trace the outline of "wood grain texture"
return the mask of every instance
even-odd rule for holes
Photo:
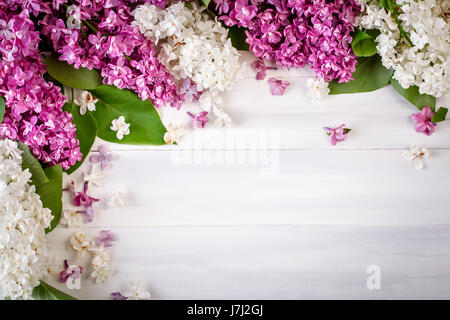
[[[156,299],[325,299],[333,298],[390,299],[446,299],[450,298],[450,282],[448,278],[450,227],[378,227],[356,226],[237,226],[197,227],[181,226],[177,227],[153,227],[111,228],[119,240],[118,245],[112,249],[116,274],[102,285],[96,284],[87,276],[91,270],[88,265],[82,283],[82,290],[70,292],[76,297],[83,299],[108,299],[110,292],[126,289],[126,282],[130,277],[141,279]],[[48,237],[53,254],[74,260],[74,255],[65,250],[69,232],[63,229],[58,229]],[[376,264],[381,270],[381,290],[369,290],[366,285],[367,267]],[[84,232],[94,235],[99,232],[99,228],[86,228]],[[61,290],[65,287],[57,284]]]
[[[90,188],[91,195],[106,200],[98,206],[95,222],[91,226],[120,227],[186,225],[326,225],[334,224],[357,225],[450,225],[450,216],[447,203],[450,187],[450,150],[432,150],[430,158],[426,160],[426,169],[422,171],[414,169],[409,161],[404,159],[400,150],[314,150],[284,151],[274,150],[266,152],[254,151],[220,151],[199,150],[188,152],[191,163],[178,162],[184,157],[175,152],[147,151],[118,152],[112,169],[108,171],[104,186]],[[108,200],[117,190],[129,194],[126,208],[112,209],[105,206]],[[248,163],[252,155],[256,155],[256,164]],[[222,159],[224,164],[213,163],[218,159]],[[76,182],[82,181],[80,177],[73,176]],[[237,163],[239,159],[244,160],[242,164]]]
[[[112,250],[116,274],[102,285],[95,284],[89,277],[88,263],[67,250],[67,241],[76,230],[60,226],[48,236],[51,255],[81,263],[88,267],[83,279],[82,290],[69,292],[80,299],[108,299],[111,291],[125,290],[129,278],[143,280],[156,299],[251,299],[403,298],[450,299],[450,277],[448,273],[450,262],[450,164],[450,120],[439,123],[436,133],[430,137],[415,132],[409,116],[417,110],[389,87],[371,93],[332,96],[318,103],[312,103],[307,96],[306,80],[314,75],[306,68],[288,71],[279,69],[268,74],[291,82],[286,95],[281,97],[270,96],[266,81],[256,81],[252,70],[248,68],[243,79],[232,92],[225,93],[223,107],[234,119],[234,128],[192,132],[190,119],[183,110],[199,110],[197,105],[189,105],[180,111],[169,108],[159,110],[165,124],[176,122],[187,130],[181,146],[142,147],[107,144],[115,156],[113,167],[107,171],[103,186],[90,188],[91,194],[100,198],[95,221],[81,229],[93,235],[104,229],[111,229],[120,239]],[[417,171],[401,154],[413,143],[431,150],[424,171]],[[333,148],[322,128],[343,123],[353,129],[345,142]],[[368,265],[378,265],[381,269],[381,290],[368,290],[366,286]],[[127,207],[120,209],[110,208],[105,204],[116,190],[128,194]],[[81,185],[82,175],[92,165],[88,162],[64,181],[74,180]],[[449,97],[438,99],[438,106],[449,106]],[[243,52],[243,60],[249,66],[254,58]],[[69,198],[65,194],[64,203],[69,208]],[[102,141],[97,140],[93,152]],[[53,281],[61,289],[65,288]]]

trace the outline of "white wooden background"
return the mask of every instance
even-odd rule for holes
[[[108,144],[115,157],[113,167],[107,171],[102,188],[92,188],[90,193],[103,199],[97,210],[96,220],[80,229],[95,236],[107,228],[116,234],[118,241],[112,249],[116,274],[103,284],[95,284],[89,276],[90,267],[84,276],[81,289],[68,292],[80,299],[109,299],[109,292],[125,290],[129,278],[141,280],[156,299],[248,299],[407,298],[450,298],[450,121],[439,123],[436,133],[430,137],[415,132],[410,116],[416,110],[389,86],[373,93],[333,96],[314,104],[307,96],[306,80],[314,74],[307,69],[268,72],[292,83],[283,97],[271,96],[266,81],[255,81],[255,72],[248,68],[246,76],[233,91],[225,95],[223,105],[234,120],[234,127],[202,139],[204,143],[192,142],[189,134],[181,146],[142,147]],[[269,133],[273,138],[257,148],[262,154],[270,155],[276,171],[271,174],[263,171],[267,164],[259,162],[259,153],[241,142],[222,144],[223,140],[238,134],[250,137],[254,132]],[[75,254],[67,249],[67,241],[76,230],[60,226],[48,236],[52,256],[77,262]],[[401,154],[413,143],[428,148],[431,152],[423,171],[416,170]],[[353,129],[346,141],[333,148],[323,130],[323,126],[336,126],[342,123]],[[381,268],[381,290],[368,290],[366,268],[375,264]],[[116,190],[126,192],[128,196],[126,208],[110,209],[105,203]],[[191,120],[182,112],[161,109],[164,122],[181,121],[187,127]],[[192,150],[193,163],[180,163],[177,149]],[[80,181],[81,173],[91,166],[88,162],[66,180]],[[210,163],[214,160],[240,158],[244,163]],[[249,54],[243,53],[242,60],[249,64],[254,60]],[[449,107],[448,98],[438,100],[438,105]],[[248,160],[256,154],[256,164]],[[63,285],[53,282],[59,288],[67,290]]]

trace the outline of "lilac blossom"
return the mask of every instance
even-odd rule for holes
[[[98,148],[98,154],[96,154],[92,155],[89,159],[91,163],[100,163],[100,166],[101,170],[104,170],[110,166],[110,162],[113,160],[113,156],[109,153],[108,147],[105,145],[100,145]]]
[[[77,212],[85,215],[85,221],[88,222],[88,223],[93,221],[94,219],[94,214],[95,214],[94,210],[92,206],[88,206],[90,207],[85,208],[85,210],[78,210]]]
[[[83,191],[76,193],[74,184],[73,180],[69,185],[69,186],[63,189],[63,190],[71,193],[73,205],[80,207],[84,207],[86,210],[77,210],[77,212],[86,215],[86,222],[92,222],[94,218],[93,202],[97,202],[101,200],[89,196],[87,193],[88,187],[88,182],[85,182],[83,186]]]
[[[88,182],[85,182],[83,186],[83,191],[81,192],[76,193],[76,194],[73,198],[73,205],[79,207],[81,206],[87,208],[92,207],[93,203],[93,202],[97,202],[100,200],[95,198],[91,197],[87,194],[88,188]]]
[[[290,84],[288,81],[286,81],[280,80],[272,77],[270,78],[269,78],[268,82],[271,94],[274,95],[280,95],[278,96],[284,95],[285,91]]]
[[[205,128],[205,127],[209,120],[208,116],[207,118],[208,113],[207,111],[203,111],[194,116],[192,113],[188,112],[186,113],[194,120],[193,122],[193,126],[196,130],[197,129]]]
[[[346,82],[352,80],[352,74],[355,70],[357,58],[353,53],[351,47],[351,33],[354,29],[355,18],[360,11],[360,6],[356,0],[272,0],[268,1],[250,0],[214,0],[216,10],[220,19],[228,26],[237,26],[245,29],[246,36],[250,49],[257,58],[273,61],[278,65],[284,67],[302,67],[308,63],[315,72],[318,78],[322,78],[327,82],[336,79],[340,82]]]
[[[60,164],[63,169],[67,169],[83,158],[76,137],[76,129],[72,122],[72,115],[62,110],[65,100],[60,88],[42,78],[46,69],[39,47],[40,35],[31,18],[40,13],[47,14],[51,12],[48,1],[36,0],[32,1],[0,1],[0,95],[5,98],[6,106],[4,119],[0,127],[0,138],[7,138],[20,141],[27,145],[35,157],[50,166]]]
[[[416,128],[415,128],[417,132],[422,133],[429,136],[433,133],[435,129],[436,123],[432,122],[432,118],[434,114],[431,110],[429,106],[424,106],[420,112],[412,115],[412,119],[415,124],[416,122]]]
[[[117,240],[116,239],[114,235],[111,231],[107,230],[102,230],[100,234],[101,235],[96,238],[96,241],[99,246],[102,245],[105,247],[109,247],[113,246],[113,242]]]
[[[84,67],[90,69],[98,69],[103,77],[103,83],[116,86],[121,89],[129,89],[137,93],[142,100],[151,99],[156,107],[170,105],[180,109],[183,98],[178,92],[173,76],[168,72],[158,59],[154,44],[139,32],[139,28],[131,25],[133,18],[131,12],[133,7],[132,3],[137,1],[123,0],[73,0],[72,4],[77,6],[77,17],[79,9],[80,23],[80,29],[70,29],[65,27],[66,8],[62,6],[57,7],[53,4],[53,11],[38,22],[42,29],[41,33],[54,50],[60,54],[59,59],[65,61],[77,68]],[[165,1],[147,1],[159,6],[164,6]]]
[[[83,267],[81,266],[77,266],[73,267],[69,266],[67,259],[65,259],[64,262],[64,270],[60,272],[60,282],[65,283],[66,283],[69,278],[76,279],[80,278],[81,275],[83,271]]]
[[[179,91],[182,96],[184,96],[184,101],[186,102],[190,102],[197,101],[199,98],[200,93],[199,92],[196,84],[191,80],[187,78],[188,79],[185,79],[180,87]]]
[[[263,60],[262,59],[258,59],[252,63],[252,67],[257,71],[256,78],[258,80],[264,80],[266,76],[266,71],[269,70],[274,70],[278,69],[276,67],[272,67],[266,66]]]
[[[347,135],[350,131],[352,129],[345,128],[345,124],[342,124],[336,128],[324,127],[324,129],[330,137],[330,140],[332,145],[336,145],[338,143],[336,142],[341,142],[345,140]]]
[[[113,300],[127,300],[128,298],[124,296],[119,292],[112,292],[111,295]]]

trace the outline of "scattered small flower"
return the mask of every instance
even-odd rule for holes
[[[291,84],[287,81],[285,81],[277,79],[273,77],[269,78],[268,82],[271,94],[274,95],[280,95],[278,96],[284,95],[286,88]]]
[[[78,192],[73,198],[73,205],[77,206],[78,207],[82,206],[86,208],[92,207],[94,201],[95,202],[101,201],[99,199],[91,197],[87,194],[88,188],[88,182],[85,182],[83,187],[83,191],[82,192]]]
[[[345,124],[342,124],[336,128],[324,127],[324,129],[330,137],[332,145],[336,145],[337,142],[340,142],[345,140],[346,139],[346,135],[352,130],[348,128],[345,128]]]
[[[75,188],[75,184],[73,180],[72,180],[68,186],[65,188],[61,190],[63,191],[70,192],[73,198],[74,196],[75,198],[76,193]]]
[[[102,283],[105,281],[114,274],[114,271],[109,268],[111,267],[107,266],[100,266],[96,268],[93,269],[95,270],[91,273],[91,277],[95,279],[96,283]]]
[[[167,128],[167,132],[164,135],[164,140],[166,144],[171,144],[178,143],[182,140],[183,136],[180,127],[171,123],[170,123]]]
[[[65,283],[66,283],[66,287],[71,290],[74,289],[81,289],[81,275],[83,271],[83,267],[82,266],[74,265],[69,265],[67,260],[64,260],[64,270],[60,272],[60,282]]]
[[[422,133],[429,136],[434,132],[436,124],[431,121],[432,118],[434,114],[431,110],[429,106],[424,106],[421,112],[412,115],[412,119],[416,124],[416,131]]]
[[[117,139],[121,140],[123,139],[125,135],[129,135],[130,133],[130,129],[129,131],[130,124],[125,122],[125,117],[123,116],[121,116],[117,119],[112,120],[112,124],[110,128],[111,130],[116,131],[116,135]]]
[[[78,213],[84,214],[86,218],[86,222],[92,222],[94,219],[94,215],[95,213],[93,208],[92,206],[90,207],[85,208],[85,210],[78,211]]]
[[[323,77],[318,79],[308,79],[307,83],[308,89],[309,87],[310,95],[312,100],[315,101],[321,100],[329,94],[330,90],[328,87],[328,82],[324,81]]]
[[[99,247],[89,250],[93,253],[93,257],[91,262],[94,269],[95,270],[91,273],[91,277],[95,279],[96,283],[102,283],[110,277],[114,272],[111,267],[110,262],[110,258],[109,251],[104,247]]]
[[[95,105],[98,101],[98,99],[92,95],[89,91],[83,91],[80,98],[75,98],[74,102],[78,105],[80,106],[80,114],[83,115],[85,114],[87,110],[91,111],[91,112],[96,110],[96,106]]]
[[[113,242],[117,240],[116,239],[112,232],[108,230],[102,230],[100,234],[96,239],[97,244],[100,246],[109,247],[113,246]]]
[[[140,282],[136,282],[132,280],[131,279],[128,283],[128,290],[126,290],[123,294],[123,296],[130,300],[144,300],[149,299],[151,298],[151,294],[147,291],[142,288]]]
[[[108,204],[108,207],[113,208],[124,207],[125,205],[126,196],[123,193],[119,192],[115,192],[109,200],[107,204]]]
[[[66,225],[67,225],[68,228],[80,227],[82,223],[83,219],[82,215],[78,211],[74,210],[64,210],[63,214],[63,218],[61,222]]]
[[[409,150],[404,152],[404,157],[409,160],[412,160],[414,167],[419,170],[424,168],[424,164],[423,159],[427,158],[429,154],[429,152],[427,149],[418,147],[416,146],[412,146]]]
[[[96,171],[95,167],[91,167],[91,169],[89,173],[84,173],[83,176],[83,180],[87,183],[89,183],[97,186],[101,186],[101,184],[99,182],[99,180],[103,179],[105,177],[104,173]]]
[[[252,67],[257,71],[256,78],[256,80],[264,80],[266,76],[266,71],[269,70],[275,70],[278,68],[274,67],[267,67],[262,59],[258,59],[252,63]]]
[[[113,300],[127,300],[128,298],[124,296],[119,292],[112,292],[111,295]]]
[[[80,232],[76,232],[71,238],[69,244],[69,248],[74,250],[74,251],[78,252],[79,255],[82,256],[86,253],[91,249],[93,248],[94,243],[92,237],[86,234]]]
[[[225,127],[229,127],[230,126],[232,121],[230,117],[227,115],[223,116],[225,117],[220,117],[216,118],[216,119],[213,123],[213,127],[217,129],[221,128],[225,126]]]
[[[96,154],[92,155],[89,159],[91,163],[100,163],[100,167],[102,171],[109,167],[113,159],[113,157],[109,152],[108,147],[105,145],[100,145],[98,148],[98,154]]]
[[[206,125],[209,120],[208,116],[207,118],[208,113],[207,111],[203,111],[196,115],[191,114],[193,113],[187,112],[187,114],[194,120],[193,123],[193,127],[196,129],[205,128]]]

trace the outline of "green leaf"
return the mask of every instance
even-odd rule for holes
[[[432,118],[431,121],[437,123],[435,122],[440,122],[445,120],[448,110],[447,108],[441,107],[436,111],[436,112]]]
[[[376,49],[377,44],[375,41],[376,37],[380,34],[380,31],[376,29],[372,30],[368,30],[364,31],[360,30],[357,30],[356,34],[353,35],[352,46],[353,51],[357,57],[367,57],[372,56],[377,53],[377,47]]]
[[[61,61],[53,54],[46,56],[45,62],[47,65],[47,72],[56,80],[68,87],[76,88],[81,89],[94,89],[102,84],[102,79],[99,72],[95,69],[91,70],[84,68],[75,69],[74,67],[68,64],[65,61]]]
[[[0,125],[2,122],[4,117],[5,111],[5,102],[4,98],[0,96]]]
[[[32,297],[36,300],[76,300],[75,298],[51,286],[45,282],[44,281],[40,281],[40,285],[34,288],[32,293]]]
[[[164,140],[164,136],[166,129],[162,123],[156,110],[150,101],[142,101],[135,93],[128,90],[121,90],[114,86],[102,85],[96,89],[89,91],[100,100],[96,104],[96,110],[94,114],[97,121],[98,129],[98,136],[102,139],[111,142],[124,144],[147,145],[160,145],[165,144]],[[130,124],[130,134],[125,136],[122,140],[117,139],[116,132],[110,129],[113,120],[118,118],[124,116],[126,122]]]
[[[79,111],[79,107],[74,103],[66,103],[62,109],[72,114],[73,118],[72,122],[76,127],[76,136],[80,143],[80,149],[83,156],[83,159],[66,171],[69,175],[73,172],[83,163],[91,148],[94,142],[98,132],[97,127],[97,123],[94,117],[91,112],[87,111],[85,115],[81,115]]]
[[[362,57],[358,58],[358,64],[355,71],[352,76],[353,76],[354,80],[346,83],[338,83],[338,81],[334,80],[329,83],[330,94],[336,94],[353,93],[374,91],[387,85],[392,77],[393,70],[384,68],[381,62],[381,58],[378,54],[370,57]]]
[[[207,9],[210,3],[210,0],[202,0],[202,2],[206,7]]]
[[[31,179],[31,183],[36,186],[36,187],[49,182],[49,180],[44,171],[40,163],[32,154],[29,149],[24,143],[18,142],[18,147],[22,152],[21,156],[22,156],[22,170],[28,169],[32,175]]]
[[[417,86],[411,86],[407,89],[404,89],[396,79],[392,78],[391,81],[392,87],[405,98],[411,103],[416,106],[420,111],[423,106],[429,106],[432,111],[436,110],[435,109],[436,103],[436,98],[430,95],[425,94],[421,95]]]
[[[247,51],[249,51],[249,45],[246,41],[247,36],[246,36],[244,28],[240,28],[236,25],[234,26],[229,28],[228,31],[228,36],[231,40],[233,47],[234,47],[238,50]]]
[[[63,173],[62,169],[60,165],[54,165],[56,166],[49,167],[44,170],[50,182],[36,187],[36,191],[39,195],[44,207],[48,208],[51,210],[54,217],[51,222],[51,226],[47,229],[46,228],[46,233],[50,232],[57,226],[59,222],[61,217],[62,207],[62,177]]]

